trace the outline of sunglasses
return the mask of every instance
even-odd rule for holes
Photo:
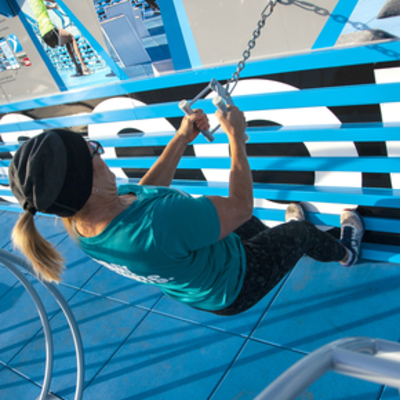
[[[100,143],[97,141],[91,140],[87,142],[93,150],[93,151],[91,154],[91,156],[92,160],[95,156],[96,155],[101,155],[105,153],[104,149]]]

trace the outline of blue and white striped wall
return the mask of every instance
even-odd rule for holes
[[[310,53],[249,62],[234,93],[235,104],[245,112],[249,125],[248,154],[254,177],[255,214],[271,225],[283,222],[286,202],[301,201],[305,206],[312,222],[337,234],[340,212],[343,207],[356,207],[364,217],[367,230],[363,245],[363,259],[400,263],[400,158],[400,41],[381,41],[355,47],[321,49],[317,47]],[[8,187],[7,168],[20,136],[33,136],[51,128],[69,128],[101,141],[106,148],[105,159],[122,183],[129,179],[136,182],[154,162],[173,135],[183,115],[177,104],[184,98],[192,99],[213,77],[223,83],[230,78],[235,66],[228,66],[194,70],[138,81],[128,81],[0,106],[0,133],[3,143],[0,148],[0,193],[2,210],[21,211]],[[180,164],[173,185],[194,195],[211,194],[226,195],[228,191],[229,147],[225,134],[218,132],[214,143],[210,144],[201,136],[188,149]],[[215,125],[214,108],[209,97],[196,103],[209,115],[211,125]]]

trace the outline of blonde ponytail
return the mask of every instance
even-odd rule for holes
[[[61,280],[60,275],[62,274],[64,267],[63,263],[64,261],[60,253],[46,240],[42,237],[35,227],[33,215],[27,210],[23,215],[21,215],[14,228],[12,234],[12,239],[15,247],[21,250],[23,253],[31,262],[35,271],[42,280],[49,282],[53,281],[58,282]]]

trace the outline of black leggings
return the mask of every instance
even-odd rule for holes
[[[234,231],[241,239],[246,255],[246,271],[242,288],[237,298],[230,306],[224,309],[210,312],[223,316],[230,316],[246,311],[258,302],[281,281],[284,276],[295,266],[302,256],[306,255],[318,261],[325,262],[340,261],[346,256],[346,250],[333,236],[318,229],[311,223],[307,221],[292,221],[273,228],[267,228],[256,216]]]

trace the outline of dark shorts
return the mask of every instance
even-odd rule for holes
[[[49,47],[54,48],[59,45],[59,33],[57,28],[54,28],[49,32],[44,35],[43,38],[44,41]]]
[[[229,316],[241,313],[251,308],[273,289],[292,268],[296,265],[304,254],[318,261],[325,262],[340,261],[346,256],[346,250],[333,236],[318,229],[311,223],[307,221],[294,221],[269,228],[253,216],[252,219],[240,227],[235,232],[241,239],[246,255],[246,271],[242,288],[238,296],[232,304],[225,309],[211,312],[222,316]]]

